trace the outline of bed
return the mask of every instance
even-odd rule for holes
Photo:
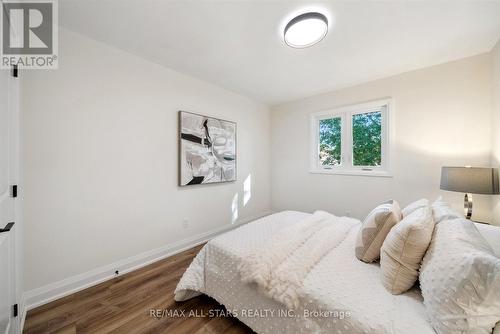
[[[264,246],[269,239],[295,223],[306,218],[312,214],[293,211],[284,211],[260,219],[212,239],[201,250],[184,274],[175,291],[175,299],[180,302],[204,293],[222,304],[240,320],[258,333],[385,333],[411,333],[428,334],[435,333],[428,321],[420,292],[416,286],[402,295],[393,295],[386,291],[380,281],[379,274],[380,268],[377,263],[369,264],[359,261],[354,254],[356,236],[361,222],[351,218],[352,225],[342,242],[319,261],[307,275],[303,283],[303,302],[296,310],[291,310],[275,300],[261,293],[254,284],[243,283],[238,269],[242,261],[254,250]],[[480,230],[489,229],[494,227],[480,227]]]

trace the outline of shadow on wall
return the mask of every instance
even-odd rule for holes
[[[493,214],[492,220],[492,224],[495,225],[500,226],[500,196],[499,196],[492,198],[492,216]]]
[[[500,226],[500,195],[496,196],[492,196],[491,200],[492,214],[493,215],[492,220],[492,224]],[[500,168],[500,155],[499,157],[500,152],[496,152],[496,154],[494,153],[491,158],[491,162],[492,166],[499,168]]]

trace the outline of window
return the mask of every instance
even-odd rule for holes
[[[315,113],[311,116],[312,149],[311,160],[311,172],[316,173],[349,174],[379,176],[389,176],[390,140],[390,126],[391,100],[381,100],[373,102],[345,107],[334,110]]]

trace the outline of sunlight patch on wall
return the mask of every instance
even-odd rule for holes
[[[249,174],[245,180],[243,186],[244,190],[243,199],[243,205],[246,206],[246,205],[251,198],[252,194],[251,193],[251,174]]]
[[[237,192],[233,197],[232,201],[231,210],[232,215],[231,218],[231,223],[234,224],[238,218],[238,206],[239,196]]]

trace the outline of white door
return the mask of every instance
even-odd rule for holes
[[[14,160],[16,159],[17,151],[17,142],[16,144],[17,132],[12,98],[13,88],[17,85],[9,70],[0,70],[0,334],[6,334],[15,333],[19,330],[17,324],[14,320],[13,307],[15,303],[16,294],[15,285],[15,239],[16,227],[11,223],[15,221],[15,212],[14,199],[12,195],[11,188],[17,176]]]

